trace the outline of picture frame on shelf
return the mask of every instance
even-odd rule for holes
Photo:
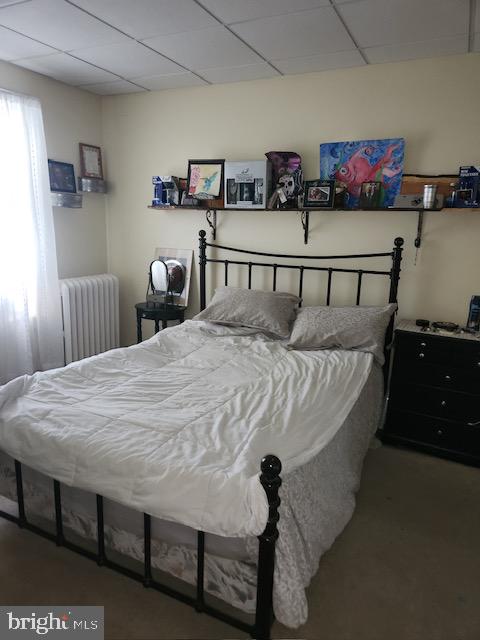
[[[48,159],[48,165],[50,185],[50,190],[53,192],[66,193],[76,193],[77,191],[76,186],[74,164]]]
[[[84,143],[79,143],[81,177],[92,178],[103,180],[104,178],[101,147]]]
[[[212,209],[216,207],[223,208],[224,180],[224,159],[192,159],[188,161],[187,194],[188,199],[192,197],[201,201],[204,206],[211,206]]]
[[[383,187],[381,181],[367,181],[362,183],[361,187],[359,203],[359,207],[365,209],[369,209],[380,208],[382,205],[383,197]]]
[[[335,180],[322,180],[318,179],[304,182],[303,206],[306,208],[333,208],[335,196]]]

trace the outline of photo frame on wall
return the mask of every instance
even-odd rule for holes
[[[81,177],[101,179],[102,181],[104,179],[101,148],[97,146],[83,143],[79,143],[81,173]]]
[[[303,206],[306,208],[332,208],[334,204],[335,194],[335,180],[318,180],[304,181],[304,191]]]
[[[223,199],[224,163],[224,159],[196,159],[189,160],[188,167],[187,190],[187,196],[200,200],[207,201],[202,204],[213,207],[223,207]]]
[[[76,193],[75,174],[73,164],[48,159],[48,165],[50,185],[51,191],[63,193]]]

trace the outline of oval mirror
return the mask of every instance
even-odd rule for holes
[[[150,268],[151,274],[151,278],[152,288],[155,293],[163,293],[167,292],[168,288],[168,268],[164,261],[158,260],[154,260],[151,264]]]

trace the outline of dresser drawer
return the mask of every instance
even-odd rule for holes
[[[449,364],[460,367],[465,367],[471,370],[480,371],[480,343],[470,340],[461,340],[453,338],[399,332],[396,336],[396,357],[403,361],[413,361],[437,364]]]
[[[466,367],[462,368],[448,364],[433,364],[420,360],[414,364],[409,360],[400,356],[396,359],[395,366],[393,370],[392,379],[394,385],[411,383],[443,388],[456,391],[460,391],[473,394],[480,396],[480,367]]]
[[[390,402],[393,408],[455,420],[463,424],[480,421],[480,397],[448,390],[413,384],[398,384],[391,387]]]
[[[480,457],[480,428],[469,428],[449,421],[402,411],[390,411],[385,429],[388,434],[393,434],[408,441],[424,444],[443,449],[467,454],[476,457]]]

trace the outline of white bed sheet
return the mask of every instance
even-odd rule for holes
[[[267,501],[259,480],[259,461],[267,452],[279,455],[286,475],[310,462],[335,436],[357,400],[373,366],[371,354],[333,350],[310,352],[289,351],[281,341],[270,339],[261,333],[212,325],[202,322],[189,321],[163,331],[140,345],[115,350],[55,370],[19,378],[0,388],[0,449],[29,466],[66,484],[101,494],[124,505],[164,519],[223,536],[256,536],[264,530],[267,516]]]

